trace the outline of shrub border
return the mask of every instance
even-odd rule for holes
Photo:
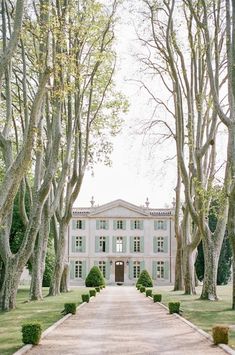
[[[66,320],[72,316],[72,314],[70,313],[68,314],[67,314],[49,327],[43,332],[41,336],[41,340],[54,330],[61,324]],[[12,354],[15,355],[22,355],[26,353],[35,346],[32,344],[27,344],[22,347],[14,353]],[[82,307],[88,303],[86,302],[84,302],[77,306],[76,310],[78,310]],[[95,298],[93,295],[90,299]]]

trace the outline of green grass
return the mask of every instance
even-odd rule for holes
[[[0,355],[11,355],[22,346],[21,325],[26,322],[37,321],[41,322],[43,327],[43,331],[59,319],[63,317],[62,311],[64,307],[64,303],[72,302],[81,303],[81,294],[84,293],[84,288],[74,289],[67,293],[61,294],[60,296],[50,297],[46,297],[41,301],[37,301],[27,302],[28,298],[29,290],[25,288],[20,288],[17,294],[17,307],[15,310],[8,312],[0,312]],[[47,295],[49,289],[45,288],[43,291],[45,296]]]
[[[197,287],[197,296],[192,296],[184,295],[182,291],[178,291],[176,292],[172,291],[172,286],[160,286],[153,289],[153,293],[162,293],[162,303],[168,306],[168,301],[178,301],[182,303],[180,307],[183,311],[183,317],[190,321],[202,329],[212,335],[212,327],[216,324],[226,324],[235,326],[235,311],[231,309],[231,300],[232,290],[231,286],[218,286],[218,295],[220,299],[219,301],[210,301],[200,300],[201,287]],[[235,328],[230,331],[229,341],[229,345],[235,350]]]

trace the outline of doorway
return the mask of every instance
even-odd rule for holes
[[[115,262],[115,282],[124,282],[124,262],[122,261],[119,261]]]

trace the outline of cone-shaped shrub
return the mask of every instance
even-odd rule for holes
[[[101,286],[105,284],[104,278],[100,270],[97,266],[93,266],[90,271],[86,278],[85,283],[86,286],[89,287],[94,287]]]
[[[221,343],[222,344],[228,344],[228,337],[229,327],[225,325],[217,325],[212,328],[212,330],[213,340],[216,345]]]
[[[137,284],[141,284],[142,286],[149,287],[153,287],[153,283],[151,278],[147,270],[143,270],[140,274],[139,278],[138,279]]]

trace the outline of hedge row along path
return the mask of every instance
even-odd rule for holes
[[[169,315],[167,311],[160,306],[141,294],[133,287],[119,286],[115,287],[108,287],[99,295],[79,310],[77,314],[71,317],[41,341],[41,344],[30,351],[26,354],[56,355],[77,354],[83,355],[112,354],[169,354],[180,355],[184,354],[191,355],[205,355],[227,354],[220,348],[215,346],[207,339],[192,328],[173,315]]]

